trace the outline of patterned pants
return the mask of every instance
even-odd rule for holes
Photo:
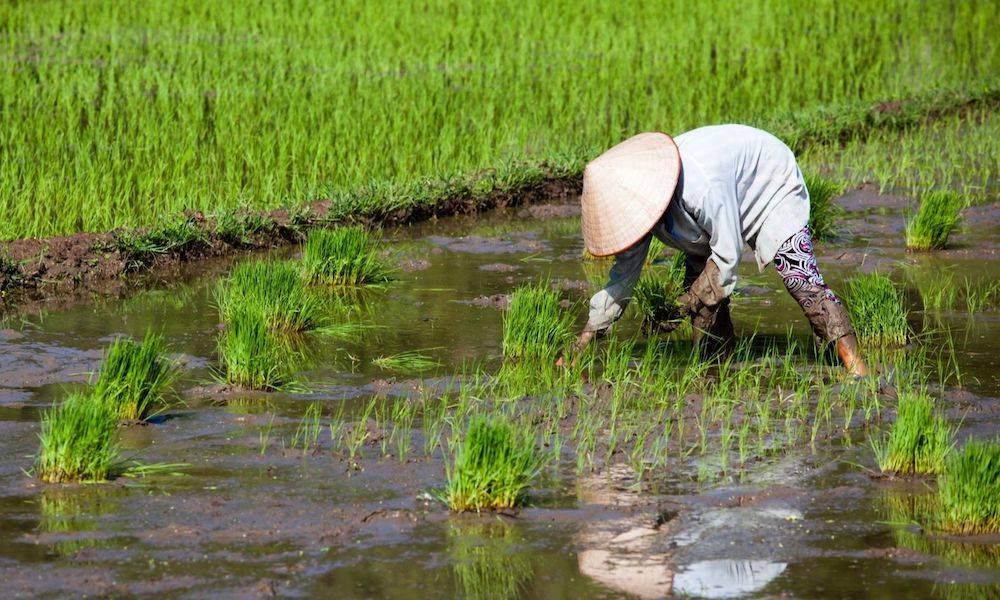
[[[777,271],[790,295],[806,310],[824,298],[838,304],[842,303],[828,286],[819,270],[813,249],[813,245],[809,228],[805,227],[780,245],[773,261]]]

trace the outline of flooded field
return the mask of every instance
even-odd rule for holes
[[[659,399],[681,405],[674,437],[663,442],[661,461],[631,450],[646,441],[637,417],[594,424],[601,441],[581,449],[580,425],[617,401],[615,380],[560,383],[546,393],[539,388],[552,369],[540,366],[522,393],[488,398],[488,385],[461,390],[468,381],[500,371],[503,311],[512,288],[543,279],[557,287],[582,326],[587,300],[609,265],[583,260],[576,203],[549,205],[387,231],[390,259],[399,269],[391,283],[352,299],[361,328],[347,338],[310,336],[296,353],[294,385],[281,392],[246,392],[219,384],[217,350],[219,316],[212,291],[234,261],[205,263],[124,299],[97,298],[57,310],[32,309],[6,316],[0,331],[0,516],[0,575],[6,595],[56,597],[68,594],[127,596],[149,593],[189,597],[271,596],[532,598],[689,597],[886,597],[995,598],[1000,592],[1000,537],[952,537],[920,526],[937,509],[934,479],[878,477],[870,439],[892,422],[899,360],[924,374],[962,445],[970,435],[986,440],[1000,432],[1000,315],[995,297],[974,312],[967,309],[961,290],[993,285],[1000,277],[1000,204],[970,207],[949,250],[931,254],[907,253],[902,244],[906,199],[861,188],[837,200],[848,211],[838,238],[817,248],[820,265],[835,291],[856,274],[878,270],[903,287],[915,340],[895,358],[880,357],[882,386],[845,382],[837,369],[817,371],[805,405],[784,404],[793,390],[766,388],[762,397],[774,398],[773,430],[730,406],[729,419],[706,424],[708,396]],[[175,401],[144,424],[121,427],[125,456],[178,466],[144,477],[121,477],[104,484],[44,484],[27,474],[37,454],[40,412],[91,378],[108,343],[122,334],[139,339],[149,330],[160,332],[182,367]],[[495,411],[537,424],[538,443],[550,456],[518,513],[452,514],[440,500],[453,431],[471,414]],[[801,372],[812,359],[810,327],[772,269],[760,273],[745,260],[732,313],[750,370],[777,371],[775,356],[794,357]],[[689,352],[680,333],[651,347],[631,313],[606,345],[636,342],[631,357]],[[415,351],[432,361],[419,370],[381,359]],[[742,433],[732,429],[733,409],[757,445],[744,453]],[[942,287],[959,289],[954,302],[938,302]],[[839,400],[823,405],[828,391]]]

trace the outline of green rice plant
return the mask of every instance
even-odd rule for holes
[[[954,274],[948,269],[933,269],[923,268],[919,265],[907,265],[904,269],[908,278],[915,286],[921,299],[925,311],[953,310],[957,305],[960,288]]]
[[[119,420],[140,421],[148,417],[153,406],[162,401],[165,394],[177,376],[177,366],[165,356],[165,346],[162,336],[147,333],[141,344],[125,337],[115,340],[107,349],[102,367],[93,388],[93,397],[110,405]]]
[[[521,286],[513,291],[503,317],[503,337],[502,342],[503,354],[505,358],[547,359],[553,357],[564,349],[570,338],[573,316],[560,307],[560,297],[545,281],[537,284]]]
[[[387,356],[380,356],[372,360],[373,365],[385,370],[407,373],[417,373],[440,367],[441,363],[428,356],[421,353],[421,351],[413,350]]]
[[[917,213],[907,221],[905,231],[907,248],[911,250],[932,250],[946,248],[949,237],[958,224],[960,214],[967,204],[966,199],[960,195],[945,191],[933,191],[922,195]]]
[[[166,215],[247,206],[259,209],[326,197],[333,215],[404,216],[415,208],[431,214],[442,204],[495,190],[538,189],[542,175],[579,174],[582,160],[620,140],[624,132],[658,129],[669,122],[672,134],[709,122],[751,122],[775,132],[798,152],[805,140],[848,140],[852,133],[919,120],[931,111],[874,103],[958,88],[968,92],[943,106],[954,109],[992,89],[980,81],[996,73],[991,3],[889,1],[874,11],[866,0],[807,5],[793,0],[753,0],[720,9],[718,3],[622,1],[611,12],[604,3],[557,0],[486,4],[473,11],[445,0],[350,4],[313,2],[306,10],[281,11],[219,0],[151,0],[140,7],[104,0],[92,3],[0,2],[7,43],[0,52],[9,69],[0,76],[0,90],[5,101],[0,158],[0,238],[106,230],[125,225],[152,225]],[[622,35],[620,23],[660,23],[644,35]],[[294,58],[273,49],[278,39],[298,40]],[[571,27],[534,27],[572,14]],[[677,56],[691,57],[687,61],[650,61],[649,56]],[[323,23],[328,36],[313,36],[315,24]],[[578,75],[587,72],[604,75],[587,81]],[[469,175],[486,167],[489,175]],[[747,51],[720,52],[723,46]]]
[[[965,534],[1000,532],[1000,437],[987,441],[970,440],[964,447],[949,458],[938,489],[943,509],[942,526],[949,531]]]
[[[380,251],[382,246],[380,238],[360,226],[348,226],[327,230],[315,230],[309,233],[303,250],[302,263],[305,279],[311,283],[338,286],[355,286],[379,284],[387,282],[392,270],[381,256]]]
[[[648,330],[654,329],[656,325],[679,321],[681,317],[677,300],[683,291],[682,282],[671,276],[669,272],[665,275],[657,272],[649,272],[642,275],[633,290],[632,300],[642,318],[644,328]]]
[[[118,418],[113,405],[99,400],[89,393],[75,393],[68,396],[63,402],[43,412],[39,437],[41,445],[35,468],[35,475],[44,481],[52,483],[90,481],[104,481],[110,477],[119,457],[119,449],[115,440]]]
[[[883,472],[903,475],[922,474],[939,474],[944,470],[945,460],[953,445],[954,430],[943,417],[935,413],[933,400],[922,390],[901,392],[899,396],[897,417],[885,439],[872,438],[871,442],[880,468]]]
[[[850,316],[860,342],[864,345],[875,347],[900,347],[906,344],[911,333],[907,322],[907,312],[902,294],[887,276],[875,272],[858,276],[848,280],[845,298]]]
[[[222,211],[216,217],[213,232],[219,239],[231,245],[239,247],[250,245],[255,235],[274,231],[277,226],[273,218],[260,213],[247,210],[240,211]]]
[[[826,240],[835,236],[844,213],[844,209],[834,202],[835,198],[843,192],[843,186],[838,183],[817,175],[806,173],[805,180],[810,202],[810,214],[808,224],[814,240]]]
[[[447,484],[443,494],[443,499],[450,509],[457,512],[468,511],[516,509],[523,504],[528,487],[541,468],[541,458],[535,447],[531,429],[517,429],[508,421],[481,416],[474,416],[471,421],[452,458],[451,466],[446,465]]]
[[[305,455],[318,446],[319,435],[322,428],[321,424],[322,412],[321,404],[315,401],[308,406],[293,435],[290,445],[291,449],[296,450],[301,450],[302,454]]]
[[[125,271],[139,271],[153,261],[157,256],[174,252],[184,252],[207,242],[207,234],[200,224],[189,218],[171,220],[166,224],[146,230],[137,231],[125,230],[116,234],[112,243],[108,249],[118,251],[126,262]]]
[[[285,348],[274,333],[255,311],[245,308],[230,311],[219,338],[218,347],[219,356],[223,367],[225,381],[232,385],[255,390],[275,390],[288,386],[291,382],[291,376]]]
[[[215,292],[215,300],[219,309],[221,321],[226,324],[232,320],[235,313],[256,314],[271,330],[294,333],[314,330],[328,325],[329,304],[320,295],[312,293],[302,282],[299,269],[293,262],[277,260],[247,261],[235,267],[227,278],[219,282]]]

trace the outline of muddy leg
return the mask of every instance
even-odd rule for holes
[[[857,340],[847,312],[840,300],[825,283],[814,256],[810,232],[808,226],[786,241],[779,249],[773,261],[789,293],[799,304],[808,319],[817,338],[827,343],[834,343],[841,359],[850,373],[861,376],[869,373],[860,355]]]
[[[735,345],[735,334],[729,306],[730,302],[728,298],[721,302],[716,312],[714,322],[707,328],[695,327],[693,334],[693,341],[700,346],[704,357],[708,357],[731,352]],[[698,257],[687,255],[685,264],[684,288],[689,291],[691,286],[705,268],[707,260],[705,257]]]

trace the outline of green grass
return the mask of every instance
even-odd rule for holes
[[[843,185],[817,175],[805,174],[805,179],[810,201],[810,213],[808,225],[815,240],[826,240],[836,236],[839,225],[845,211],[833,201],[843,192]]]
[[[863,345],[875,347],[900,347],[906,344],[909,338],[910,331],[907,321],[907,312],[902,294],[887,276],[876,272],[857,276],[847,281],[845,300],[852,322],[860,341]]]
[[[957,226],[962,209],[966,207],[966,200],[961,196],[952,192],[942,192],[938,191],[924,194],[920,197],[920,203],[917,213],[907,221],[905,231],[907,248],[913,250],[931,250],[942,249],[946,247],[950,235]]]
[[[161,402],[177,375],[176,365],[165,356],[166,348],[162,336],[148,333],[141,343],[125,338],[116,339],[106,351],[104,361],[94,386],[93,395],[98,400],[109,404],[119,419],[128,421],[145,420],[155,406]]]
[[[513,291],[503,317],[503,337],[502,341],[503,355],[508,358],[543,359],[552,358],[564,348],[570,339],[573,316],[560,307],[560,296],[544,282],[519,287]]]
[[[220,207],[273,207],[375,182],[393,185],[442,180],[528,158],[535,164],[565,156],[586,157],[636,131],[660,129],[675,133],[706,123],[728,121],[763,123],[780,113],[802,107],[877,100],[994,74],[998,67],[992,3],[888,1],[875,10],[864,0],[808,5],[789,0],[732,3],[553,1],[474,3],[465,0],[305,3],[150,0],[139,5],[102,0],[84,4],[44,1],[0,5],[4,34],[0,55],[9,68],[0,73],[0,97],[5,98],[0,161],[0,239],[153,224],[186,208],[209,213]],[[841,122],[816,113],[808,136],[838,126]],[[389,210],[409,198],[382,196],[376,206]]]
[[[943,507],[943,526],[949,531],[966,534],[1000,532],[1000,437],[987,442],[971,440],[948,460],[945,473],[940,482],[939,493]]]
[[[373,364],[381,369],[405,373],[418,373],[433,369],[441,366],[441,363],[426,355],[418,351],[407,351],[398,354],[386,356],[380,356],[372,360]]]
[[[254,313],[272,330],[293,333],[315,330],[327,324],[328,306],[321,296],[308,290],[302,280],[299,265],[288,261],[274,260],[248,261],[235,267],[229,276],[218,284],[215,295],[222,323],[231,322],[234,313]]]
[[[218,350],[225,381],[229,384],[253,390],[274,390],[283,388],[291,383],[291,378],[287,354],[288,350],[273,331],[260,317],[257,313],[251,310],[236,310],[229,314],[219,338]]]
[[[338,286],[358,286],[384,283],[388,280],[392,270],[380,253],[382,246],[379,236],[371,233],[360,226],[337,227],[331,230],[313,230],[308,236],[303,250],[302,263],[306,279],[311,283]]]
[[[88,481],[103,481],[109,478],[118,460],[118,448],[114,438],[119,419],[112,404],[101,401],[86,393],[77,393],[69,395],[63,402],[42,413],[40,435],[41,448],[36,462],[35,473],[41,480],[52,483]]]
[[[936,413],[933,400],[923,391],[900,392],[897,417],[885,439],[872,438],[872,443],[880,469],[884,472],[903,475],[924,474],[939,474],[944,470],[946,458],[953,444],[954,429],[946,422],[944,418]]]
[[[126,262],[125,271],[139,271],[146,267],[160,255],[187,251],[198,245],[207,243],[208,233],[193,219],[177,219],[147,230],[126,230],[116,233],[113,241],[108,249],[120,252]]]
[[[447,471],[447,483],[443,498],[451,510],[458,512],[469,511],[515,509],[523,504],[528,487],[540,469],[541,459],[535,448],[532,432],[528,430],[518,430],[508,422],[483,416],[473,417]]]

